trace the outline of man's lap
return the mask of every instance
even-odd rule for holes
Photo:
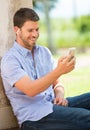
[[[70,98],[67,98],[69,102],[69,106],[67,107],[54,105],[53,108],[53,113],[50,114],[38,121],[27,121],[23,123],[21,130],[77,130],[75,129],[80,130],[86,130],[90,129],[90,111],[87,109],[83,109],[89,107],[90,110],[90,94],[90,93],[86,93],[88,94],[85,94],[78,96]],[[75,108],[78,107],[80,108]],[[89,105],[87,105],[88,103]],[[82,107],[84,108],[81,108]]]

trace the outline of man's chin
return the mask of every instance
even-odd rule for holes
[[[31,44],[32,46],[36,46],[34,45],[37,43],[33,42]]]

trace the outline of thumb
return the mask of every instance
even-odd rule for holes
[[[54,99],[54,104],[56,104],[56,99]]]

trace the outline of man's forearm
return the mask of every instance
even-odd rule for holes
[[[59,96],[58,95],[62,97],[64,97],[65,92],[64,87],[61,83],[59,83],[55,85],[53,89],[54,89],[55,96]]]
[[[57,68],[55,69],[54,70],[50,72],[46,75],[40,78],[35,80],[31,80],[28,76],[26,76],[22,78],[16,83],[15,84],[16,87],[26,94],[30,96],[34,96],[39,93],[45,90],[52,84],[53,84],[53,82],[57,80],[62,74],[61,75]]]

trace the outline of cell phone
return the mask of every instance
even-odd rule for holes
[[[68,54],[72,56],[76,55],[75,54],[75,52],[76,48],[74,47],[68,49]]]
[[[76,49],[75,47],[71,47],[73,48],[69,48],[68,51],[68,55],[71,55],[71,59],[70,60],[74,57]]]

